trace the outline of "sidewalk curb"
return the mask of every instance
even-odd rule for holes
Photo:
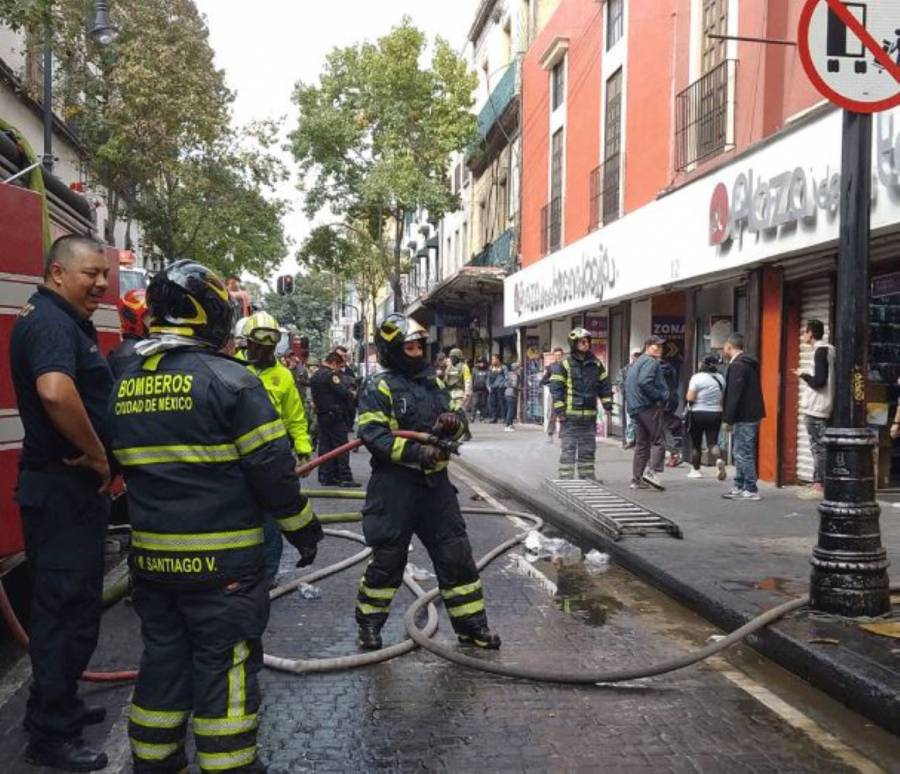
[[[850,658],[840,658],[843,649],[824,650],[813,648],[808,642],[786,630],[783,624],[776,624],[747,639],[746,643],[761,654],[892,733],[900,735],[900,692],[897,687],[872,678],[865,672],[873,666],[850,652]],[[724,631],[732,631],[752,619],[755,614],[726,604],[703,590],[688,584],[628,549],[626,541],[614,542],[574,515],[548,504],[526,492],[517,490],[475,465],[456,458],[455,463],[472,476],[482,479],[505,496],[522,503],[553,525],[575,535],[589,545],[607,551],[626,569],[699,614]],[[856,670],[848,661],[858,661]]]

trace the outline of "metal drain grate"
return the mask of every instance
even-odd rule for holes
[[[585,516],[591,524],[599,529],[616,541],[626,536],[636,535],[643,536],[665,534],[681,539],[683,535],[680,527],[673,522],[637,504],[611,492],[596,482],[587,480],[548,480],[546,485],[552,492],[573,508]]]

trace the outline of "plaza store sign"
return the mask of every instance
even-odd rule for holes
[[[521,319],[547,316],[579,307],[587,307],[600,303],[616,283],[616,264],[606,247],[601,244],[565,260],[559,261],[543,261],[520,273],[520,278],[512,277],[513,308],[517,317]]]
[[[821,213],[830,218],[836,217],[840,203],[841,173],[827,168],[819,173],[798,166],[792,170],[785,170],[774,176],[759,175],[752,169],[740,172],[729,187],[723,182],[717,183],[711,198],[709,220],[709,242],[711,246],[724,247],[745,233],[756,234],[764,232],[777,233],[785,227],[793,228],[802,223],[814,224]],[[878,169],[874,179],[888,189],[900,189],[900,132],[895,131],[894,115],[878,115],[875,164]],[[877,185],[873,185],[873,197],[877,195]]]

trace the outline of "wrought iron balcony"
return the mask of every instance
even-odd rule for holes
[[[543,257],[561,248],[562,228],[562,197],[557,197],[541,209],[541,252]]]
[[[512,253],[515,240],[515,228],[510,228],[486,247],[482,252],[478,254],[470,261],[469,265],[475,266],[507,268],[515,264],[516,256]]]
[[[617,153],[609,156],[604,163],[593,170],[590,175],[590,230],[594,230],[602,226],[612,222],[620,217],[621,161],[621,154]]]
[[[706,160],[724,151],[728,146],[732,133],[733,111],[732,106],[737,64],[736,60],[726,60],[676,95],[675,109],[676,113],[675,141],[676,147],[676,171],[683,171],[693,164]]]
[[[496,122],[501,118],[512,101],[518,97],[520,88],[519,67],[519,61],[517,57],[510,63],[492,91],[487,102],[478,116],[478,131],[480,139],[485,140]]]

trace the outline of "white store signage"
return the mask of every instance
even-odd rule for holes
[[[726,272],[837,241],[840,186],[841,114],[835,110],[745,156],[715,173],[655,201],[504,279],[504,322],[511,327],[565,316],[653,292],[665,286]],[[872,231],[900,224],[900,108],[877,115],[873,143]]]

